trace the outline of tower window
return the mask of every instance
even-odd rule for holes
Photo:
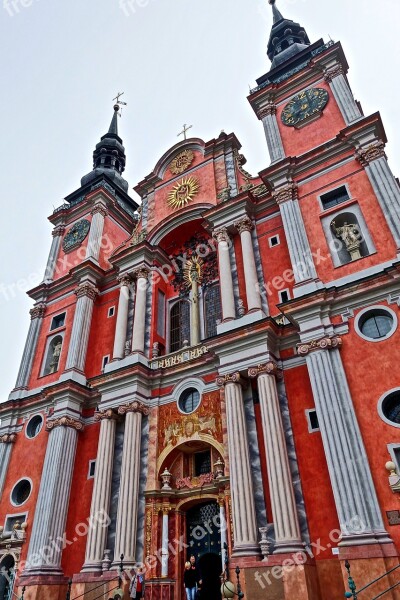
[[[26,436],[30,439],[32,439],[36,437],[40,432],[42,428],[43,422],[43,418],[39,415],[35,415],[35,416],[31,418],[26,427]]]
[[[91,460],[89,461],[88,474],[88,479],[93,479],[95,476],[95,474],[96,460]]]
[[[110,318],[114,316],[115,314],[115,306],[113,306],[108,309],[108,318]]]
[[[26,479],[21,479],[14,487],[11,493],[11,501],[14,506],[19,506],[23,504],[27,501],[30,496],[32,490],[32,486],[30,480]]]
[[[311,409],[306,411],[306,415],[308,424],[308,429],[310,433],[312,432],[319,431],[320,429],[317,413],[315,409]]]
[[[53,317],[51,324],[50,330],[52,331],[59,328],[63,327],[65,324],[66,313],[65,312],[60,314]]]
[[[170,351],[173,352],[177,351],[183,347],[185,340],[190,344],[190,304],[185,300],[180,300],[173,305],[170,312]]]
[[[194,455],[194,475],[197,477],[201,475],[210,473],[212,469],[211,466],[211,453],[208,449],[208,451],[196,453]]]
[[[320,196],[321,203],[324,210],[326,210],[344,202],[350,199],[350,195],[349,194],[346,186],[342,186],[338,188]]]
[[[279,292],[279,298],[281,303],[284,303],[289,301],[290,299],[290,291],[288,290],[283,290]]]
[[[269,245],[271,248],[276,246],[280,244],[280,240],[279,235],[277,235],[270,238],[269,239]]]
[[[217,335],[217,322],[221,320],[222,316],[222,312],[220,291],[220,287],[218,283],[209,288],[206,292],[205,297],[205,329],[207,338]]]
[[[104,370],[104,369],[109,362],[110,360],[110,355],[106,355],[108,356],[104,356],[102,360],[102,370]]]
[[[158,300],[157,323],[157,334],[164,338],[165,336],[165,294],[160,289],[158,292]]]

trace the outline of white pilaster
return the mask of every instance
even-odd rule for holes
[[[65,232],[65,227],[62,225],[58,225],[52,232],[53,239],[44,275],[43,283],[50,283],[53,279],[59,253],[63,236]]]
[[[133,336],[132,343],[132,351],[144,354],[145,344],[145,334],[146,312],[146,304],[149,270],[146,268],[139,268],[134,274],[136,277],[136,290],[134,314]]]
[[[103,234],[105,218],[108,213],[106,206],[103,201],[98,201],[91,212],[92,216],[92,219],[87,247],[86,258],[91,258],[97,261],[99,257]]]
[[[333,94],[336,100],[347,125],[358,119],[362,116],[359,107],[358,107],[344,73],[343,68],[339,65],[338,65],[326,73],[325,79],[329,84]]]
[[[45,304],[40,303],[30,311],[31,321],[20,367],[16,383],[16,388],[23,388],[27,386],[29,381],[38,340],[46,308]]]
[[[168,568],[169,552],[168,548],[169,540],[169,507],[163,507],[162,528],[162,545],[161,568],[161,577],[164,578],[168,577]]]
[[[66,369],[76,369],[80,371],[84,371],[90,331],[94,302],[98,292],[97,288],[90,282],[87,281],[80,284],[75,292],[77,299],[73,325],[67,358]]]
[[[270,156],[271,162],[275,162],[280,160],[285,157],[285,153],[279,128],[276,115],[277,111],[277,106],[270,102],[267,107],[263,108],[258,114],[258,118],[262,120],[263,124],[268,148]]]
[[[0,435],[0,501],[2,496],[2,495],[10,461],[13,443],[16,441],[16,434],[15,433],[11,434],[6,434]]]
[[[124,357],[127,332],[128,318],[129,298],[129,294],[131,282],[131,278],[127,275],[125,275],[120,278],[120,292],[117,317],[116,326],[114,345],[113,356],[114,359],[120,359]]]
[[[258,310],[261,310],[262,306],[257,273],[254,250],[251,232],[255,227],[250,218],[246,217],[235,223],[235,227],[240,233],[244,270],[248,313]]]
[[[235,539],[234,556],[254,556],[259,554],[258,537],[254,496],[254,490],[251,471],[248,436],[247,432],[242,389],[240,374],[236,373],[216,379],[219,386],[225,385],[225,395],[227,419],[228,441],[232,502],[232,513]]]
[[[226,514],[224,502],[222,498],[219,503],[220,521],[221,546],[222,572],[224,572],[226,568],[226,553],[225,544],[227,544],[227,527]]]
[[[90,526],[87,539],[85,561],[82,572],[101,572],[102,568],[102,562],[106,546],[108,519],[110,504],[112,473],[114,458],[115,435],[116,425],[115,416],[112,410],[106,410],[108,411],[96,413],[95,420],[101,421],[99,441],[96,462],[95,476],[91,507],[90,516]]]
[[[296,552],[303,549],[296,504],[282,419],[275,377],[280,374],[275,363],[270,362],[265,365],[249,369],[249,376],[257,378],[267,463],[267,469],[275,536],[275,553],[283,553]]]
[[[235,319],[236,315],[234,293],[232,273],[230,259],[230,248],[231,240],[225,227],[214,232],[214,237],[218,243],[218,257],[219,265],[220,287],[222,310],[223,321],[227,321]]]

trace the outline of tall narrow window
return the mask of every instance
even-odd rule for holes
[[[170,316],[170,351],[173,352],[177,351],[183,347],[185,341],[190,342],[190,304],[185,300],[181,300],[176,302],[171,309]]]
[[[158,292],[158,301],[157,324],[157,332],[163,339],[165,336],[165,294],[160,289]]]
[[[205,333],[207,338],[217,335],[217,321],[221,320],[222,316],[220,289],[219,284],[215,284],[206,291],[205,298]]]

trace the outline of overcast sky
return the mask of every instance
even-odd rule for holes
[[[1,197],[2,217],[0,287],[0,330],[1,336],[0,401],[5,400],[14,385],[29,324],[29,310],[33,304],[22,290],[33,287],[43,274],[51,242],[51,226],[46,218],[64,197],[79,187],[80,178],[91,170],[94,145],[107,130],[112,114],[112,100],[118,91],[125,91],[124,99],[129,103],[119,123],[127,154],[126,177],[132,187],[152,170],[160,156],[176,142],[183,123],[193,124],[193,135],[208,140],[219,135],[221,129],[235,132],[248,159],[246,169],[255,173],[269,164],[262,126],[253,113],[246,99],[250,85],[270,68],[266,48],[272,20],[268,0],[14,0],[0,0],[1,80]],[[391,166],[400,175],[400,123],[398,94],[400,1],[394,0],[278,0],[278,5],[284,16],[297,20],[305,27],[312,42],[322,37],[342,42],[350,65],[350,80],[356,97],[361,100],[366,114],[381,110],[390,142],[388,148]]]

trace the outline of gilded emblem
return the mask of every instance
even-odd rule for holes
[[[168,196],[168,204],[171,208],[176,209],[182,208],[192,201],[199,191],[200,187],[199,181],[193,177],[188,177],[177,184],[170,192]]]
[[[194,153],[190,150],[185,150],[178,155],[174,158],[170,165],[170,170],[172,174],[177,175],[182,173],[189,168],[192,163],[194,159]]]
[[[329,94],[324,88],[313,88],[304,91],[297,95],[287,104],[282,113],[282,122],[287,126],[294,127],[300,123],[309,119],[315,115],[321,114],[329,100]]]
[[[203,276],[203,269],[204,261],[196,255],[193,255],[191,259],[186,262],[184,269],[184,273],[183,277],[188,288],[192,287],[193,282],[198,282],[196,283],[201,284]]]

